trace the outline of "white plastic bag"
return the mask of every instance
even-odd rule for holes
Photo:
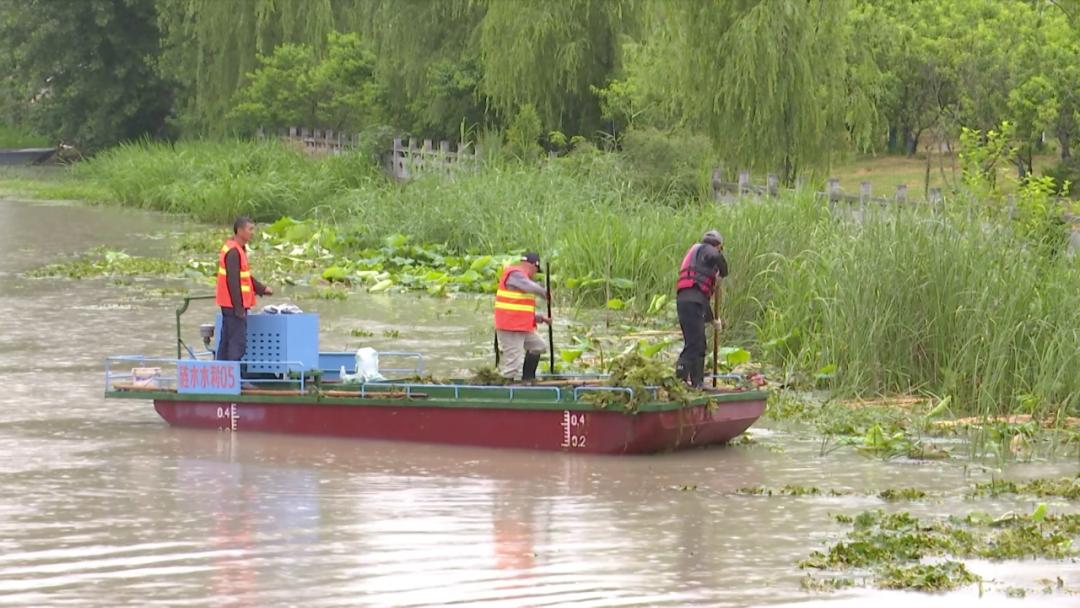
[[[379,373],[378,353],[374,348],[366,347],[358,350],[356,354],[356,364],[357,374],[363,382],[368,382],[383,381],[387,379]]]
[[[262,308],[262,314],[300,314],[304,311],[294,304],[285,303],[287,304],[271,305],[267,305]]]
[[[132,387],[141,388],[160,388],[160,377],[163,369],[159,367],[136,367],[131,370]]]
[[[357,373],[353,374],[348,374],[342,365],[340,369],[339,374],[343,382],[373,382],[384,381],[387,379],[379,373],[378,353],[374,348],[366,347],[358,350],[355,357]]]

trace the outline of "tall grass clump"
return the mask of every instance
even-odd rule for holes
[[[824,369],[834,387],[856,393],[926,392],[953,398],[963,412],[989,415],[1022,412],[1038,415],[1077,412],[1080,402],[1080,306],[1080,268],[1068,258],[1047,256],[1013,233],[1010,226],[988,223],[962,216],[936,218],[928,213],[881,211],[856,222],[828,219],[806,226],[815,245],[792,255],[776,256],[760,282],[769,292],[752,295],[763,303],[755,321],[759,342],[774,360],[806,373]]]
[[[197,219],[214,222],[227,222],[243,213],[268,222],[284,215],[305,215],[326,204],[341,190],[360,185],[374,174],[370,162],[347,155],[329,160],[317,160],[292,147],[277,141],[218,141],[194,140],[174,143],[143,141],[122,144],[104,151],[76,168],[77,177],[101,187],[107,194],[107,201],[133,207],[185,214]]]
[[[654,294],[670,292],[681,256],[707,229],[716,228],[725,236],[732,269],[731,283],[758,285],[760,272],[774,263],[773,257],[794,254],[811,246],[806,226],[827,219],[828,213],[811,199],[795,198],[780,206],[720,207],[713,203],[679,196],[656,196],[643,193],[617,168],[580,170],[578,166],[551,164],[539,169],[515,165],[489,168],[479,173],[458,175],[454,179],[426,178],[402,185],[350,190],[337,199],[341,207],[350,209],[354,220],[340,231],[353,247],[379,246],[386,234],[404,233],[421,242],[445,243],[451,250],[490,253],[536,248],[557,260],[557,275],[627,280],[634,285],[614,294],[624,299],[637,296],[639,303]],[[725,295],[725,309],[750,319],[758,304],[741,290]],[[599,284],[592,293],[591,303],[602,303],[609,290]],[[769,290],[764,287],[754,291],[755,297]]]

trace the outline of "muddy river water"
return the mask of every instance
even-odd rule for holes
[[[1080,564],[1055,562],[969,562],[971,570],[995,582],[982,593],[975,586],[940,596],[859,588],[828,594],[805,592],[797,562],[847,530],[830,516],[874,508],[907,509],[919,515],[1032,509],[1029,499],[963,500],[963,491],[992,472],[957,462],[891,463],[842,450],[821,456],[819,440],[808,434],[755,426],[756,443],[658,456],[614,457],[171,429],[158,418],[149,402],[104,400],[102,361],[107,354],[173,352],[175,301],[101,279],[78,281],[27,279],[20,272],[100,244],[142,255],[167,255],[168,240],[153,235],[179,226],[166,216],[65,203],[0,201],[0,605],[143,606],[757,606],[766,605],[835,606],[1080,605],[1080,595],[1031,593],[1024,599],[1007,599],[1000,589],[1010,586],[1041,590],[1047,577],[1080,588]],[[472,298],[437,300],[424,296],[359,294],[345,301],[299,300],[301,307],[321,313],[323,349],[355,348],[362,343],[386,349],[423,351],[436,374],[464,370],[490,359],[488,303]],[[797,497],[737,496],[740,486],[811,485],[864,492],[914,485],[944,498],[889,506],[873,496]],[[1077,473],[1076,460],[999,465],[995,474],[1018,478]],[[1076,512],[1080,505],[1050,500],[1053,511]],[[209,318],[211,307],[196,307],[189,319]],[[348,336],[358,326],[375,333],[368,339]]]

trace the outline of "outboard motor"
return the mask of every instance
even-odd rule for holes
[[[199,331],[206,349],[210,351],[210,345],[214,335],[215,329],[215,324],[200,324]]]

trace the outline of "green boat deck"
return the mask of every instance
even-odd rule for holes
[[[203,402],[269,403],[401,406],[492,409],[651,412],[673,411],[689,407],[766,399],[767,393],[759,390],[707,393],[685,402],[648,399],[638,402],[627,408],[617,406],[601,407],[586,397],[607,392],[616,392],[631,396],[621,387],[593,387],[589,390],[576,390],[571,387],[500,386],[370,383],[356,386],[342,385],[320,390],[313,387],[301,394],[297,391],[262,390],[255,394],[226,395],[218,394],[182,393],[164,389],[106,390],[106,398]],[[345,396],[339,393],[347,391],[357,394]]]

